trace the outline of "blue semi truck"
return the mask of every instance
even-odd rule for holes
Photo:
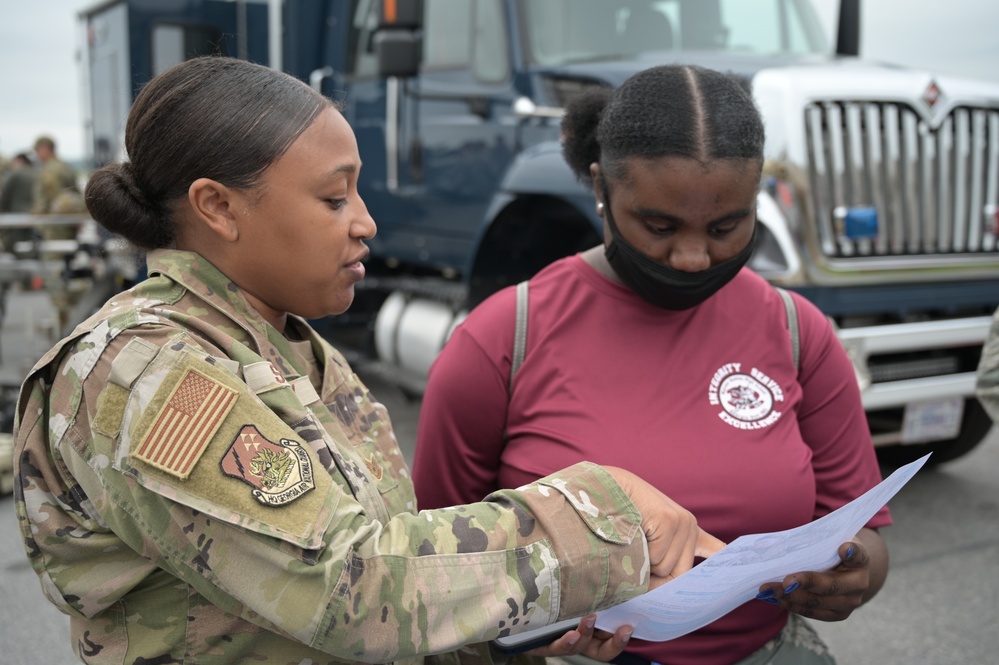
[[[526,278],[551,261],[600,243],[602,227],[589,192],[573,178],[560,155],[559,120],[566,101],[588,86],[616,86],[642,68],[665,62],[691,62],[734,73],[751,88],[768,127],[767,161],[757,206],[763,233],[750,266],[769,280],[810,298],[833,320],[855,366],[875,444],[883,457],[900,462],[933,451],[937,463],[966,454],[988,434],[991,423],[973,396],[974,373],[991,314],[999,303],[999,86],[873,63],[858,58],[860,1],[843,0],[833,47],[809,0],[111,0],[81,13],[88,133],[95,165],[122,157],[123,127],[130,103],[144,82],[167,67],[195,55],[217,53],[246,58],[288,71],[339,101],[356,133],[362,160],[361,194],[378,225],[366,280],[350,313],[316,325],[355,351],[353,359],[386,372],[404,389],[419,395],[434,357],[467,311],[496,290]]]

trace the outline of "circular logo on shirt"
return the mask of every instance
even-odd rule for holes
[[[730,425],[739,429],[748,430],[760,429],[771,425],[781,417],[781,411],[775,410],[775,404],[784,401],[783,391],[779,385],[764,373],[755,367],[746,372],[742,368],[742,363],[728,363],[717,370],[712,378],[709,388],[709,404],[722,407],[717,416]]]

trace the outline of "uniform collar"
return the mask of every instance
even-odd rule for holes
[[[261,357],[271,359],[291,359],[293,355],[288,339],[268,322],[249,303],[238,286],[207,259],[194,252],[171,249],[157,249],[148,253],[147,262],[150,277],[163,276],[176,283],[233,322],[235,326],[243,330],[252,343]],[[294,326],[310,342],[321,367],[327,366],[330,361],[340,364],[330,355],[328,345],[323,343],[320,336],[302,318],[288,313],[287,326]],[[308,368],[281,367],[282,371],[302,376]],[[331,379],[328,372],[324,372],[324,384]],[[331,389],[334,385],[324,385],[323,393]]]
[[[209,261],[197,253],[171,249],[157,249],[149,253],[147,258],[148,270],[150,277],[162,275],[181,285],[204,301],[236,322],[248,322],[253,326],[256,334],[267,334],[267,328],[271,327],[263,318],[248,302],[237,285]]]

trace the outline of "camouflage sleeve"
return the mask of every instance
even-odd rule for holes
[[[46,214],[50,212],[51,204],[61,189],[61,185],[58,176],[52,169],[48,169],[43,167],[39,173],[35,183],[34,202],[31,212],[35,214]]]
[[[34,190],[34,201],[31,213],[37,214],[50,214],[58,211],[53,210],[53,205],[61,193],[67,190],[77,190],[76,174],[72,167],[62,161],[52,160],[43,165],[35,181]]]
[[[981,359],[977,369],[977,378],[976,393],[979,400],[994,422],[999,422],[999,308],[994,314],[989,334],[983,347]]]
[[[102,535],[93,544],[109,554],[91,576],[76,565],[73,580],[61,579],[53,561],[46,588],[67,611],[93,616],[158,568],[187,583],[220,609],[337,657],[379,662],[445,651],[607,607],[644,592],[648,582],[648,554],[638,512],[623,491],[602,468],[585,462],[520,489],[499,491],[482,503],[375,520],[356,498],[340,466],[351,457],[330,456],[330,447],[350,445],[343,441],[326,442],[309,423],[290,426],[227,363],[209,355],[183,335],[168,339],[127,341],[122,334],[103,355],[81,344],[61,367],[49,418],[56,468],[65,470],[77,513],[86,517],[67,529],[85,527]],[[36,515],[59,512],[56,507],[25,501]]]

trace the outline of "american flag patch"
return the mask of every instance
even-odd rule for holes
[[[226,416],[235,404],[237,392],[190,368],[174,389],[166,403],[155,419],[134,456],[152,466],[182,479],[187,478]]]

